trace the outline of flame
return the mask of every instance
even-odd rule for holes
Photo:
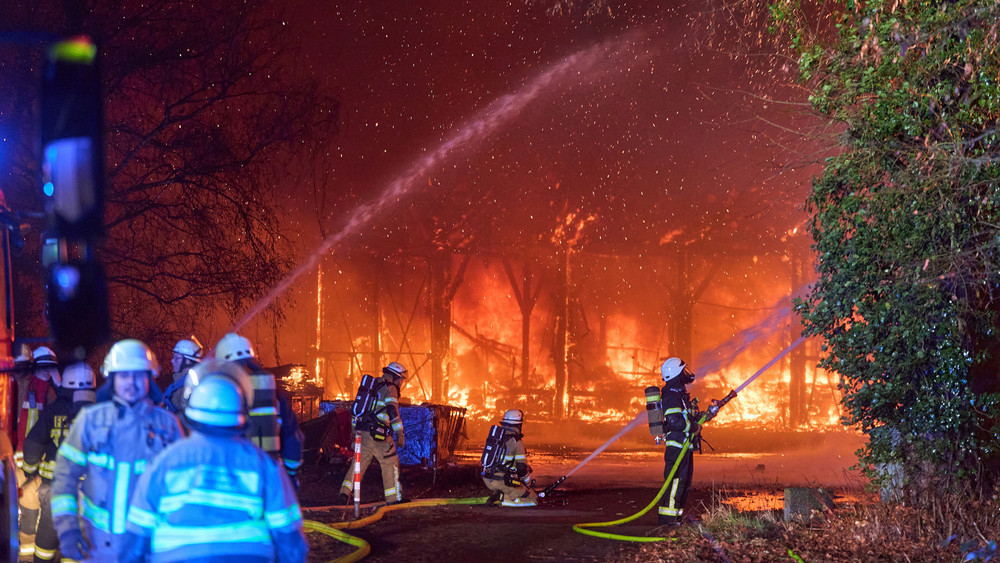
[[[596,220],[597,216],[593,214],[577,218],[578,214],[575,212],[570,212],[566,216],[556,227],[550,240],[555,244],[564,245],[569,248],[573,248],[577,246],[581,240],[584,228],[590,223]]]
[[[552,352],[553,328],[550,295],[543,290],[531,316],[527,374],[522,369],[522,313],[509,280],[497,263],[475,262],[468,265],[461,292],[457,293],[451,307],[453,327],[442,402],[466,408],[470,420],[493,420],[506,408],[521,408],[543,417],[552,414],[555,383],[555,365]],[[664,351],[663,332],[632,305],[598,312],[597,320],[591,311],[580,325],[587,334],[571,342],[568,360],[568,416],[584,421],[627,422],[644,409],[643,389],[661,384],[658,369]],[[806,368],[803,384],[806,398],[804,405],[790,405],[792,378],[789,360],[783,360],[745,389],[725,407],[712,424],[767,428],[792,428],[789,418],[793,406],[805,410],[803,428],[838,428],[840,420],[838,383],[833,375],[813,367]],[[405,347],[393,340],[392,323],[387,323],[381,336],[353,334],[349,346],[333,346],[341,351],[315,363],[317,372],[327,376],[326,393],[351,400],[362,371],[369,368],[372,348],[388,353],[386,346],[412,351],[410,371],[421,378],[426,392],[430,387],[428,362],[423,361],[428,346],[414,324]],[[701,409],[708,408],[711,399],[721,399],[774,356],[770,345],[756,343],[741,348],[723,360],[730,364],[712,368],[712,373],[695,372],[703,376],[688,388],[693,396],[701,398]],[[570,213],[561,218],[552,239],[572,253],[585,228],[597,218]],[[712,328],[703,323],[698,327],[706,348],[715,335],[731,333],[746,320],[733,315]],[[334,274],[317,280],[317,306],[344,300],[335,290],[325,294],[323,283],[337,284]],[[316,349],[331,348],[329,334],[344,330],[331,320],[316,335]],[[783,321],[759,330],[765,334],[787,335],[788,323]],[[542,267],[534,271],[533,289],[547,275]],[[419,389],[411,388],[403,391],[411,397],[423,397]],[[757,262],[774,258],[753,256],[747,260]],[[318,325],[327,317],[317,314]]]
[[[729,402],[713,423],[719,425],[772,426],[776,423],[787,425],[787,413],[789,409],[789,389],[791,382],[791,371],[787,366],[772,373],[765,373],[742,391],[735,400]],[[840,397],[835,377],[824,370],[814,368],[807,371],[805,381],[807,404],[800,407],[808,409],[805,427],[810,428],[827,428],[839,426],[840,420],[839,401]],[[701,392],[707,392],[711,398],[722,397],[728,390],[737,388],[755,368],[750,360],[742,359],[697,381],[693,387]],[[701,408],[708,408],[707,402]]]

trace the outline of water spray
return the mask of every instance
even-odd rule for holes
[[[703,418],[699,424],[709,421],[717,415],[720,409],[733,399],[757,378],[785,356],[805,339],[804,336],[797,339],[759,370],[723,398],[719,400],[712,400],[711,405],[706,411]],[[598,448],[569,472],[538,494],[539,498],[543,498],[548,495],[570,476],[616,441],[626,433],[640,424],[645,417],[645,412],[641,412],[620,431]]]
[[[680,452],[672,468],[658,492],[651,502],[639,512],[622,519],[606,522],[573,524],[573,529],[577,532],[586,535],[624,541],[643,542],[663,541],[670,538],[658,537],[632,536],[595,531],[587,528],[613,526],[623,524],[639,518],[654,507],[666,491],[667,487],[675,475],[680,463],[691,444],[690,435],[683,444]],[[720,400],[713,400],[711,406],[702,415],[698,421],[699,426],[704,424],[716,416],[721,408],[734,398],[758,377],[806,339],[802,335],[759,370]]]
[[[531,102],[567,76],[596,76],[622,68],[621,63],[630,55],[629,48],[640,36],[639,32],[630,32],[619,38],[602,42],[568,56],[531,79],[519,90],[501,97],[460,125],[451,137],[413,162],[407,170],[389,183],[378,198],[355,209],[340,230],[324,239],[318,248],[284,278],[234,325],[233,331],[237,332],[247,323],[287,290],[298,277],[318,264],[320,258],[345,239],[348,235],[387,211],[409,193],[419,180],[438,168],[447,157],[461,150],[468,151],[522,111]]]
[[[720,400],[712,400],[711,406],[707,409],[706,414],[705,423],[716,416],[720,409],[733,399],[744,389],[751,384],[754,380],[789,353],[793,349],[805,340],[805,336],[801,336],[782,351],[759,370],[741,384]]]
[[[538,494],[538,498],[544,498],[551,493],[565,480],[583,466],[628,432],[640,424],[643,420],[645,416],[645,412],[641,412],[621,430],[593,452],[570,471]]]

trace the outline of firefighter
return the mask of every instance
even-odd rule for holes
[[[18,453],[15,458],[19,466],[21,458],[19,454],[21,450],[22,434],[21,430],[25,425],[27,421],[27,414],[23,418],[21,414],[21,409],[26,402],[28,394],[34,380],[34,370],[32,353],[30,349],[27,345],[21,345],[21,351],[14,361],[13,372],[13,376],[17,385],[17,402],[15,406],[16,425],[18,432],[15,445]]]
[[[191,435],[171,445],[149,465],[137,484],[128,514],[127,530],[119,560],[125,562],[163,561],[257,561],[302,562],[306,560],[307,545],[302,529],[302,519],[294,490],[287,475],[270,456],[244,437],[254,390],[248,373],[236,363],[210,360],[191,371],[187,378],[185,420]]]
[[[112,400],[85,407],[79,413],[59,448],[52,485],[51,509],[62,555],[75,560],[116,561],[126,524],[128,500],[138,478],[153,457],[183,435],[176,416],[152,403],[148,396],[150,387],[158,372],[158,362],[151,350],[139,340],[127,339],[114,343],[105,359],[101,371],[111,382],[114,393]]]
[[[25,382],[24,393],[18,420],[18,442],[15,458],[17,465],[23,466],[23,449],[27,435],[38,420],[46,405],[55,400],[55,393],[52,384],[53,377],[59,374],[57,357],[51,349],[45,346],[39,346],[32,354],[32,372]],[[20,518],[19,523],[20,553],[25,556],[31,556],[34,552],[34,536],[39,516],[39,489],[41,482],[36,479],[27,479],[22,467],[17,471],[18,481],[22,487],[19,497]]]
[[[19,416],[18,435],[18,444],[23,444],[25,437],[39,417],[46,404],[56,398],[52,385],[53,375],[58,376],[58,361],[54,352],[46,346],[41,346],[32,353],[31,367],[33,366],[31,378],[27,378]]]
[[[482,475],[484,484],[493,492],[486,505],[494,506],[498,504],[509,507],[528,507],[537,505],[537,494],[529,488],[531,481],[531,469],[527,462],[527,453],[523,441],[522,427],[524,418],[523,411],[516,409],[510,409],[505,412],[500,424],[493,427],[484,450]],[[487,460],[487,451],[491,449],[492,444],[495,457]]]
[[[248,372],[253,385],[253,399],[247,431],[247,437],[256,445],[281,462],[294,486],[298,487],[297,472],[302,463],[303,445],[303,437],[289,397],[278,387],[275,376],[262,368],[248,339],[236,333],[227,333],[215,347],[215,359],[236,362]]]
[[[203,347],[196,337],[192,335],[189,339],[183,339],[177,342],[173,349],[171,363],[173,370],[173,381],[164,392],[163,407],[179,416],[184,412],[183,396],[186,372],[202,361]]]
[[[664,478],[668,478],[686,441],[691,444],[685,452],[670,483],[660,501],[658,512],[660,525],[679,525],[683,522],[684,510],[693,475],[693,454],[700,436],[700,427],[696,419],[696,410],[685,387],[694,381],[695,376],[681,359],[674,357],[666,360],[661,366],[661,377],[664,383],[662,390],[657,395],[655,387],[647,389],[646,398],[651,432],[657,439],[657,443],[666,444]]]
[[[58,537],[55,532],[50,509],[51,493],[51,482],[55,468],[58,448],[63,440],[69,433],[70,426],[77,413],[85,406],[95,402],[95,374],[87,364],[81,362],[68,366],[61,377],[54,374],[53,378],[56,382],[56,399],[47,405],[26,437],[24,447],[24,471],[29,480],[39,475],[41,483],[38,489],[40,510],[35,541],[34,558],[35,563],[53,561],[58,547]]]
[[[352,425],[352,436],[356,430],[361,432],[361,458],[360,473],[362,477],[373,459],[379,464],[382,475],[384,497],[387,505],[402,503],[403,497],[399,479],[399,461],[397,449],[405,448],[405,433],[399,413],[398,401],[402,386],[409,371],[399,362],[392,362],[382,369],[382,377],[377,380],[372,390],[375,396],[368,411],[354,418]],[[348,504],[353,485],[354,472],[349,469],[342,484],[340,498],[341,504]]]

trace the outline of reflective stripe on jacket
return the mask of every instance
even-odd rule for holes
[[[522,477],[528,473],[527,468],[527,455],[526,448],[523,442],[520,438],[520,433],[509,437],[503,442],[506,449],[504,456],[500,463],[502,470],[499,471],[495,470],[492,475],[493,478],[502,478],[505,473],[511,473],[517,476]]]
[[[108,537],[116,538],[125,532],[128,502],[138,477],[152,458],[182,436],[182,430],[174,415],[144,399],[131,406],[124,404],[116,397],[111,401],[94,404],[81,410],[71,426],[69,434],[59,447],[52,487],[51,509],[55,528],[61,534],[68,530],[79,528],[78,514],[83,518],[85,534],[92,543]],[[78,490],[82,504],[78,504]]]
[[[242,436],[213,436],[194,431],[191,436],[172,445],[154,461],[140,479],[129,511],[127,531],[150,539],[151,561],[183,561],[196,557],[208,559],[235,555],[274,558],[276,553],[304,552],[306,547],[300,510],[291,482],[271,457]]]
[[[46,407],[41,413],[38,421],[27,434],[24,443],[24,465],[23,470],[28,473],[37,471],[44,481],[49,481],[53,478],[56,462],[58,448],[69,432],[71,423],[81,407],[80,403],[73,403],[70,399],[58,398]]]
[[[666,445],[681,448],[692,432],[695,422],[692,415],[693,407],[687,392],[683,389],[669,388],[665,386],[662,390],[662,397],[664,421],[663,426],[665,431]]]
[[[374,409],[379,424],[390,428],[397,434],[403,431],[403,427],[401,419],[399,415],[398,398],[398,391],[394,385],[382,385],[378,390],[378,397]]]
[[[253,443],[276,458],[280,456],[281,448],[280,418],[278,409],[276,380],[274,375],[265,371],[251,360],[243,364],[250,374],[250,378],[254,389],[254,395],[250,413],[250,419],[246,435]]]

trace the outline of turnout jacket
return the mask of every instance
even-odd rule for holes
[[[38,473],[44,482],[50,482],[53,478],[59,446],[69,433],[72,421],[81,409],[92,402],[74,402],[68,398],[57,398],[42,411],[39,418],[26,437],[24,443],[23,471],[27,474]]]
[[[666,445],[681,448],[697,427],[697,422],[694,418],[694,407],[689,395],[684,388],[668,387],[664,386],[661,392],[664,420],[663,425],[665,433]]]
[[[129,406],[115,396],[112,400],[88,406],[81,410],[72,424],[69,434],[59,447],[52,487],[51,509],[55,527],[61,536],[67,531],[81,527],[78,515],[82,517],[84,533],[92,545],[104,545],[114,548],[125,531],[128,503],[137,480],[153,457],[182,436],[182,430],[175,416],[161,408],[154,406],[148,398]]]
[[[504,444],[506,451],[499,467],[486,477],[495,478],[502,478],[508,474],[523,478],[527,476],[529,472],[527,461],[527,455],[526,448],[522,440],[523,435],[508,428],[504,429],[509,436],[505,439]]]
[[[17,450],[22,452],[27,434],[37,421],[45,406],[55,399],[55,394],[49,380],[44,380],[32,375],[22,382],[19,382],[19,397],[21,401],[17,427]]]
[[[127,526],[128,535],[148,539],[143,548],[122,553],[122,561],[142,561],[165,562],[197,560],[216,561],[237,560],[235,556],[284,562],[304,562],[307,549],[299,506],[289,478],[270,456],[242,436],[220,436],[194,431],[192,435],[171,445],[156,458],[140,478],[132,499]]]
[[[395,433],[397,437],[404,434],[404,428],[400,417],[398,404],[399,392],[395,385],[385,383],[379,385],[377,389],[377,398],[372,411],[356,418],[355,423],[357,429],[373,432],[373,437],[379,440],[385,439],[374,436],[379,426],[386,431]]]
[[[254,445],[259,447],[276,459],[280,459],[287,470],[294,474],[302,462],[303,436],[298,427],[297,418],[292,408],[290,398],[278,388],[276,377],[262,368],[255,360],[247,358],[236,361],[249,372],[254,391],[252,405],[246,435]]]

